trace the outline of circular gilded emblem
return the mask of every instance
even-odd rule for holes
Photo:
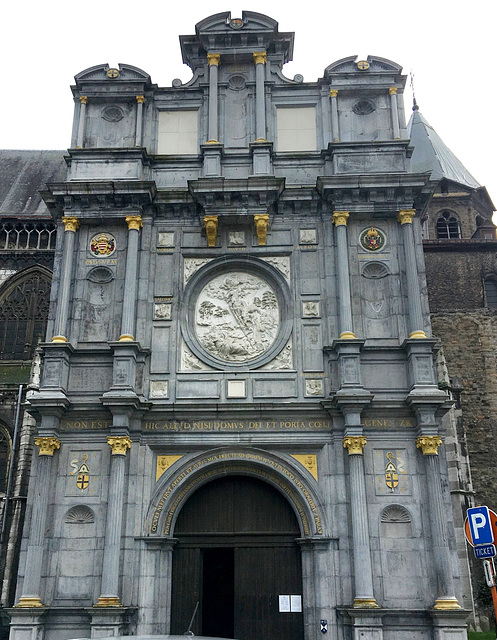
[[[262,278],[251,273],[233,272],[216,276],[205,285],[198,295],[195,306],[195,331],[199,344],[215,358],[229,362],[242,363],[264,354],[274,343],[280,327],[280,312],[278,299],[272,287]]]
[[[239,18],[234,18],[236,19],[231,19],[229,23],[229,26],[234,29],[239,29],[243,27],[243,20]]]
[[[363,231],[360,236],[360,243],[363,248],[369,251],[377,251],[385,247],[386,240],[384,234],[379,230],[371,226],[370,228]]]
[[[107,257],[113,254],[115,250],[115,238],[111,234],[105,233],[101,233],[92,237],[90,244],[90,251],[93,256],[98,257]]]

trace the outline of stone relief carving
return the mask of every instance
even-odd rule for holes
[[[272,360],[261,368],[261,370],[284,370],[293,369],[293,352],[291,339],[285,346],[281,352]]]
[[[263,257],[262,259],[276,268],[282,273],[287,281],[291,280],[290,279],[290,261],[289,257]]]
[[[320,396],[324,395],[323,386],[323,379],[306,379],[305,384],[305,392],[307,396]]]
[[[317,244],[317,234],[315,229],[300,229],[300,244]]]
[[[168,395],[168,381],[159,381],[155,380],[150,382],[150,398],[166,398]]]
[[[309,301],[307,302],[303,302],[302,308],[304,317],[319,317],[320,313],[319,302],[315,301]]]
[[[229,245],[234,246],[241,246],[245,245],[245,232],[243,231],[230,231],[228,234],[228,239]]]
[[[195,272],[203,266],[212,260],[214,258],[184,258],[184,286]]]
[[[188,348],[183,342],[181,352],[181,370],[185,371],[198,370],[211,370],[212,368],[204,363],[191,352]]]
[[[273,288],[263,279],[252,274],[240,272],[232,272],[227,275],[221,275],[214,278],[203,288],[197,299],[195,311],[195,329],[198,340],[204,349],[217,358],[230,362],[244,362],[262,354],[270,348],[276,338],[280,323],[279,304]]]
[[[172,316],[172,305],[169,303],[154,303],[154,320],[170,320]]]

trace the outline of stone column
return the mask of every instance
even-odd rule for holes
[[[397,101],[397,87],[390,87],[389,91],[391,106],[392,122],[394,137],[394,139],[400,139],[400,131],[398,110]]]
[[[265,67],[267,60],[267,55],[265,51],[253,53],[254,62],[256,69],[256,142],[266,142],[266,125],[265,102]]]
[[[143,117],[143,105],[145,101],[144,95],[136,95],[137,107],[136,125],[135,144],[136,147],[142,147],[142,139]]]
[[[127,451],[131,446],[131,439],[127,436],[114,436],[107,439],[108,443],[111,448],[111,457],[108,500],[105,537],[103,555],[101,594],[95,606],[102,607],[122,606],[118,595],[119,579],[119,565],[121,546],[125,472],[126,457]]]
[[[345,211],[334,211],[332,219],[336,229],[337,249],[337,259],[336,263],[338,278],[339,304],[340,334],[339,339],[353,339],[356,337],[353,332],[349,269],[347,239],[347,220],[349,216],[349,212]]]
[[[332,136],[333,142],[339,142],[340,138],[339,130],[338,111],[338,106],[337,102],[338,90],[334,89],[330,89],[329,96],[331,99],[331,109],[332,131]]]
[[[414,208],[407,210],[400,210],[398,216],[398,220],[401,225],[402,229],[403,242],[405,255],[408,301],[409,314],[410,338],[427,338],[423,328],[423,321],[421,307],[421,298],[415,252],[415,246],[412,222],[415,212]]]
[[[141,216],[127,216],[125,220],[128,226],[128,243],[126,263],[123,304],[120,341],[134,341],[136,298],[138,279],[138,262],[139,232],[143,225]]]
[[[417,448],[421,449],[425,462],[428,497],[427,506],[429,510],[433,549],[433,557],[437,578],[437,597],[433,608],[439,610],[460,609],[455,593],[446,522],[446,508],[443,500],[438,453],[438,447],[443,443],[440,436],[422,436],[417,437]]]
[[[220,53],[208,53],[207,57],[209,68],[209,101],[208,124],[208,143],[215,144],[219,144],[218,141],[218,67],[220,63]]]
[[[363,448],[366,443],[366,436],[346,436],[343,440],[343,446],[348,450],[350,491],[351,500],[350,507],[352,523],[354,570],[354,582],[355,590],[354,607],[361,608],[376,608],[377,606],[373,591],[372,567],[368,523],[368,517],[364,475]]]
[[[51,470],[54,451],[60,448],[60,442],[56,437],[40,437],[35,439],[35,445],[39,447],[39,455],[37,467],[36,483],[34,487],[34,494],[33,507],[27,553],[22,594],[16,607],[42,607],[43,605],[40,597],[42,565],[44,552],[44,538],[46,526],[49,493],[51,485]]]
[[[79,101],[80,99],[80,109],[78,129],[77,142],[77,148],[83,148],[85,130],[86,116],[86,106],[88,102],[88,96],[80,96]]]
[[[63,251],[62,262],[59,285],[58,300],[56,311],[53,342],[67,342],[67,321],[69,309],[69,296],[72,280],[73,256],[76,232],[79,227],[79,220],[75,217],[62,217],[65,228],[63,240]]]

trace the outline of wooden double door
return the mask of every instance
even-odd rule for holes
[[[296,611],[280,611],[280,596],[302,596],[301,554],[296,539],[300,534],[295,516],[287,500],[269,484],[249,476],[227,476],[204,485],[191,496],[179,514],[174,534],[178,541],[173,553],[172,600],[171,633],[183,634],[187,629],[198,601],[199,605],[192,627],[194,634],[247,640],[303,640],[303,613]]]

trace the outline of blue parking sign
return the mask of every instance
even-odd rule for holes
[[[494,541],[494,537],[490,519],[489,509],[485,506],[479,506],[467,510],[467,516],[473,544],[476,546],[487,544],[492,544]]]

